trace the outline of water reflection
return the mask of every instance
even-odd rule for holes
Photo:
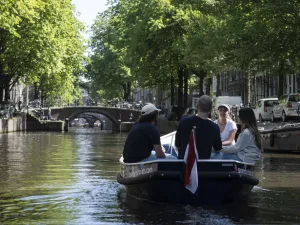
[[[0,223],[5,224],[157,224],[251,224],[298,223],[300,216],[299,208],[300,198],[299,180],[300,172],[300,155],[292,154],[264,153],[261,161],[258,165],[256,173],[260,180],[259,186],[254,189],[247,204],[243,203],[219,206],[212,206],[194,207],[153,203],[135,199],[127,195],[123,186],[116,183],[116,175],[119,170],[118,160],[121,154],[126,134],[113,134],[95,129],[83,128],[73,129],[68,133],[17,133],[0,135]]]

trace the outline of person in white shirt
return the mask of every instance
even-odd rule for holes
[[[235,145],[229,146],[224,146],[222,151],[223,153],[223,159],[231,159],[248,163],[256,163],[260,159],[261,151],[261,139],[260,132],[258,131],[256,119],[252,108],[245,107],[239,110],[239,118],[241,122],[241,132],[239,136]]]
[[[235,137],[237,130],[237,126],[235,122],[231,119],[230,114],[230,107],[226,104],[221,104],[218,108],[218,118],[215,122],[219,127],[220,128],[220,132],[222,143],[223,146],[227,146],[234,145],[235,143]]]

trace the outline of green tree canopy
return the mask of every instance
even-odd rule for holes
[[[7,1],[4,2],[16,2],[7,5],[6,9],[8,14],[15,19],[14,23],[10,23],[6,22],[0,31],[0,43],[2,51],[0,53],[0,71],[6,93],[6,100],[9,96],[8,93],[15,84],[20,81],[29,84],[38,83],[45,96],[59,96],[67,99],[71,99],[74,93],[74,83],[76,76],[82,69],[84,46],[84,41],[81,33],[85,27],[74,17],[74,7],[69,0],[54,0],[50,2],[40,1]],[[24,9],[25,13],[15,10],[18,8]],[[5,17],[1,18],[5,21]],[[13,26],[10,29],[9,25]]]

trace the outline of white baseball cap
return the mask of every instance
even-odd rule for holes
[[[226,104],[222,104],[218,106],[218,109],[224,107],[222,108],[226,108],[228,111],[229,112],[230,112],[230,108],[229,105]]]
[[[147,104],[143,107],[141,111],[142,115],[147,115],[155,111],[159,111],[158,112],[162,110],[156,108],[156,106],[150,103]]]

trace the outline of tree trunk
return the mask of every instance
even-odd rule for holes
[[[129,82],[127,82],[127,101],[130,102],[131,98],[130,99],[131,93],[131,83]]]
[[[189,71],[186,67],[184,70],[184,103],[183,101],[184,108],[185,110],[188,106],[187,107],[188,102],[188,81]]]
[[[123,100],[126,101],[127,95],[127,89],[126,85],[127,87],[126,83],[122,85],[123,87]]]
[[[7,29],[0,28],[0,55],[2,55],[5,51],[7,47],[7,43],[6,45],[9,35],[10,35]],[[6,78],[4,72],[4,65],[3,65],[0,60],[0,102],[4,100],[5,94],[4,96],[3,92],[5,89],[5,80]],[[9,87],[8,88],[9,90]]]
[[[4,101],[9,101],[10,99],[10,90],[9,92],[10,86],[10,78],[6,76],[3,77],[5,77],[4,80]]]
[[[206,75],[206,71],[202,71],[204,70],[200,71],[200,72],[196,74],[199,78],[199,96],[202,97],[200,96],[204,95],[203,87],[204,79]]]
[[[4,98],[3,93],[4,89],[2,85],[0,85],[0,102],[4,101],[3,100],[3,96]]]
[[[210,96],[211,94],[211,88],[212,82],[212,78],[208,78],[207,81],[206,95]]]
[[[278,91],[278,97],[279,99],[281,95],[282,97],[284,90],[284,78],[285,78],[283,74],[280,72],[279,76]]]
[[[38,84],[36,81],[34,84],[34,98],[35,100],[39,98],[39,89]]]
[[[171,88],[170,86],[171,90],[171,106],[175,105],[174,104],[174,100],[175,90],[174,78],[172,75],[170,83]]]
[[[181,103],[183,103],[182,99],[183,101],[183,69],[184,68],[180,67],[178,69],[178,107],[180,108],[184,105]]]
[[[220,82],[221,76],[219,73],[217,76],[217,85],[216,89],[217,89],[216,93],[216,97],[223,95],[222,94],[221,87],[220,86]]]
[[[4,101],[3,100],[4,94],[3,96],[4,86],[4,80],[2,79],[4,79],[2,74],[1,73],[0,71],[0,102]]]
[[[41,90],[41,107],[44,106],[45,97],[44,96],[44,92],[45,91]]]
[[[244,104],[247,105],[249,105],[251,101],[251,73],[249,69],[245,71],[245,82],[246,86],[244,87],[246,87],[245,100]]]

